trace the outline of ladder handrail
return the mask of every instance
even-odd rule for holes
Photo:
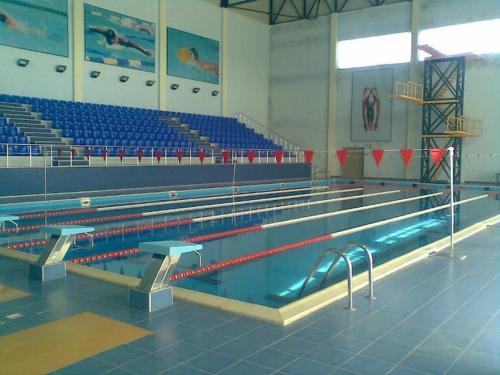
[[[366,297],[370,299],[375,299],[373,291],[373,257],[371,253],[371,252],[366,245],[359,243],[351,243],[347,245],[341,250],[346,253],[347,253],[348,250],[357,248],[361,248],[365,253],[367,256],[369,269],[368,267],[369,292],[369,295]]]
[[[308,275],[304,281],[301,288],[298,293],[298,298],[302,295],[310,281],[318,269],[325,257],[334,253],[338,255],[336,257],[332,262],[328,268],[320,284],[320,288],[325,285],[333,270],[341,258],[343,258],[347,266],[348,280],[348,305],[346,308],[354,311],[352,293],[352,264],[348,255],[349,250],[357,248],[361,248],[366,254],[368,262],[368,272],[369,292],[368,299],[376,299],[373,290],[373,257],[371,252],[366,245],[359,243],[349,243],[340,250],[334,248],[324,251],[316,261]]]
[[[299,146],[292,142],[287,138],[270,129],[266,126],[256,120],[245,114],[241,113],[235,113],[235,118],[240,122],[245,124],[251,128],[258,131],[262,134],[263,133],[268,136],[276,143],[282,146],[286,150],[296,151],[300,151],[301,149]]]

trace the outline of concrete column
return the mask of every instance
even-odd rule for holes
[[[411,62],[409,65],[409,81],[423,83],[423,78],[421,72],[421,65],[418,61],[418,48],[417,50],[420,19],[421,0],[412,0],[411,21],[411,32],[412,36],[411,43]],[[421,105],[408,104],[408,120],[406,146],[412,148],[419,148],[421,143],[421,133],[422,111]],[[419,163],[420,159],[415,158],[409,168],[406,168],[406,178],[419,178]]]
[[[336,108],[337,88],[337,69],[336,58],[337,36],[338,15],[334,13],[330,15],[330,55],[329,78],[329,94],[328,117],[327,142],[327,167],[328,175],[331,176],[334,174],[335,162],[335,133],[334,135],[335,127]]]
[[[228,80],[229,72],[229,18],[229,8],[222,8],[222,41],[221,45],[222,63],[222,73],[220,76],[221,82],[218,82],[221,88],[221,114],[224,116],[232,116],[235,114],[229,112],[228,97],[229,99],[229,89],[228,91],[229,84]]]
[[[159,27],[157,46],[158,44],[157,67],[157,77],[158,83],[157,87],[158,91],[159,105],[159,110],[167,110],[167,93],[168,89],[167,80],[167,22],[168,0],[159,0],[159,16],[158,29]]]
[[[72,48],[73,78],[73,100],[81,102],[83,101],[84,62],[84,13],[83,0],[73,0],[70,4],[70,8],[72,12],[72,16],[73,20],[72,25],[73,49]]]

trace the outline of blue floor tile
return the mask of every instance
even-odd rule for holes
[[[359,355],[340,366],[344,369],[357,373],[365,375],[373,375],[384,374],[388,372],[394,365],[390,363],[372,358],[361,356],[363,355]]]
[[[211,373],[215,373],[220,371],[232,365],[238,361],[237,359],[217,353],[213,352],[205,352],[205,353],[185,363],[188,366],[205,371]]]
[[[214,351],[238,359],[243,359],[250,356],[254,354],[260,350],[260,346],[244,341],[236,339],[217,347]]]
[[[325,345],[317,348],[306,354],[305,357],[313,360],[333,366],[338,366],[345,362],[350,358],[353,357],[353,353],[334,348],[327,345]]]
[[[326,364],[317,362],[309,359],[303,358],[299,358],[283,368],[282,371],[288,374],[295,375],[302,375],[309,374],[320,375],[324,375],[332,373],[335,368]]]
[[[190,343],[185,341],[182,341],[166,347],[157,351],[156,353],[165,357],[170,358],[178,362],[183,362],[193,358],[205,352],[206,349],[196,345]]]
[[[266,367],[274,369],[279,369],[297,358],[293,355],[269,349],[264,349],[248,358],[247,361]]]
[[[450,361],[435,357],[419,353],[414,353],[407,357],[401,364],[402,366],[411,368],[433,374],[443,374],[449,367],[453,363]]]
[[[152,354],[147,355],[139,358],[128,363],[123,366],[124,369],[138,375],[141,374],[148,375],[157,374],[165,371],[177,365],[178,363],[171,359],[164,357],[160,355]]]
[[[468,375],[472,374],[491,375],[496,375],[499,373],[500,365],[500,358],[486,355],[479,353],[471,351],[467,351],[453,365],[449,370],[447,374],[454,375]]]
[[[380,342],[376,342],[361,352],[360,354],[366,357],[374,358],[380,360],[396,364],[404,357],[409,353],[409,349],[402,349],[395,346],[389,345],[384,344]]]
[[[332,339],[326,342],[325,344],[335,348],[354,353],[356,353],[362,350],[372,343],[371,341],[341,334],[336,336]]]
[[[218,374],[225,375],[266,375],[271,374],[274,370],[267,368],[262,367],[252,363],[241,361],[227,368]]]
[[[130,361],[147,354],[147,352],[132,345],[128,344],[113,349],[97,355],[96,358],[117,366]]]
[[[294,355],[300,355],[304,353],[308,352],[317,346],[319,344],[313,342],[294,338],[292,337],[287,337],[282,340],[270,346],[269,349],[275,350],[283,352]]]

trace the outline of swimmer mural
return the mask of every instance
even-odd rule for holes
[[[18,48],[62,56],[68,56],[68,11],[67,0],[0,0],[0,44]]]
[[[215,40],[186,32],[172,28],[167,28],[167,75],[218,84],[219,82],[219,42]]]
[[[153,72],[155,71],[155,24],[100,8],[85,4],[85,60],[123,67]]]
[[[387,142],[391,141],[392,114],[392,102],[389,97],[392,90],[393,73],[392,69],[379,69],[373,70],[353,72],[352,84],[351,117],[351,141],[356,142]]]

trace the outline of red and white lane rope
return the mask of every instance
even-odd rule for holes
[[[414,201],[444,194],[440,192],[421,196],[385,202],[343,210],[331,212],[323,214],[313,215],[295,219],[291,219],[273,223],[259,225],[243,228],[220,232],[183,239],[182,240],[186,242],[201,242],[228,237],[246,233],[254,232],[288,225],[341,215],[377,208]],[[358,196],[356,196],[357,198],[380,195],[382,193],[374,193]],[[218,215],[218,219],[225,218],[221,216],[235,215],[233,214],[228,214],[226,215]],[[73,262],[80,263],[82,258],[72,260]],[[346,197],[342,198],[337,198],[343,200],[354,197]],[[136,250],[136,248],[126,250]],[[243,213],[238,213],[238,215],[245,214]],[[244,213],[248,215],[248,211]],[[193,221],[199,219],[193,219]]]
[[[252,253],[224,261],[218,262],[192,270],[177,273],[171,276],[169,280],[174,281],[197,276],[206,273],[242,264],[281,253],[302,247],[326,241],[343,236],[370,229],[379,226],[393,223],[426,214],[442,210],[448,209],[450,205],[446,204],[437,207],[399,216],[389,219],[364,225],[358,227],[316,237],[262,251]],[[457,202],[456,205],[467,203],[473,201],[487,197],[488,195],[484,195]]]
[[[204,201],[209,200],[217,200],[264,195],[303,191],[310,190],[314,190],[329,189],[336,185],[326,185],[324,186],[315,186],[306,188],[286,189],[269,190],[252,193],[243,193],[224,195],[207,196],[196,198],[174,199],[142,203],[138,203],[122,205],[105,205],[98,207],[83,208],[75,209],[27,213],[18,215],[21,219],[28,219],[71,215],[84,213],[108,211],[155,206],[162,205],[171,205]]]
[[[324,192],[312,193],[266,198],[241,201],[206,205],[194,206],[173,209],[134,213],[106,216],[73,220],[60,222],[51,223],[51,225],[71,225],[80,224],[101,223],[145,217],[158,216],[162,215],[193,211],[200,211],[206,209],[210,209],[246,205],[276,201],[287,200],[309,197],[314,197],[322,195],[330,195],[351,192],[363,191],[363,188],[354,188],[350,189],[335,190]],[[2,232],[6,233],[13,233],[25,231],[35,231],[40,229],[46,224],[32,224],[34,225],[21,226],[14,228],[9,228]]]

